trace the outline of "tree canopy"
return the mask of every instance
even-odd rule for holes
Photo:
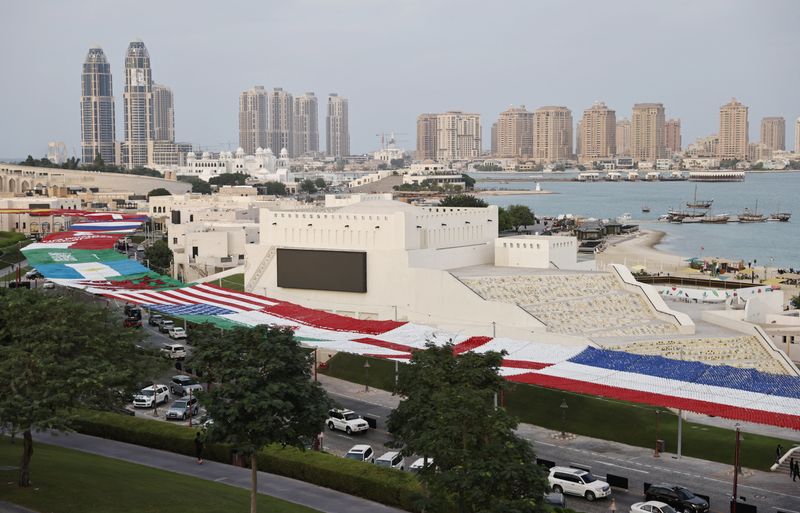
[[[23,447],[18,484],[25,487],[30,485],[30,463],[33,451],[32,431],[47,430],[68,431],[81,408],[114,409],[128,402],[137,384],[154,375],[164,361],[155,354],[137,349],[136,343],[142,338],[141,331],[123,329],[118,315],[111,309],[100,305],[78,292],[44,293],[37,289],[4,289],[0,290],[0,383],[0,425],[6,426],[12,433],[23,433]]]
[[[485,201],[470,194],[454,194],[441,199],[439,205],[445,207],[487,207],[488,205]]]
[[[166,189],[164,188],[157,188],[152,190],[148,193],[148,198],[152,197],[161,196],[167,196],[172,194]]]
[[[209,179],[209,185],[228,186],[245,185],[246,179],[250,177],[248,174],[240,173],[223,173]]]
[[[317,177],[314,181],[314,185],[319,189],[325,189],[327,186],[327,184],[323,177]]]
[[[168,274],[172,264],[174,256],[166,241],[162,240],[158,240],[150,246],[146,248],[144,256],[151,268],[163,274]]]
[[[205,329],[195,334],[193,364],[213,376],[215,382],[211,390],[197,394],[214,423],[208,432],[209,440],[231,444],[238,452],[250,456],[251,470],[251,512],[255,513],[255,504],[257,485],[257,466],[256,451],[268,445],[277,444],[294,446],[302,449],[322,431],[331,403],[321,385],[311,379],[313,354],[302,348],[290,329],[262,325],[254,328],[235,328],[227,331],[223,337],[217,329]]]
[[[180,175],[182,176],[178,176],[178,181],[186,182],[191,184],[192,188],[191,192],[195,193],[206,194],[211,194],[211,187],[209,183],[196,176]]]
[[[528,206],[522,205],[509,205],[506,210],[509,217],[510,224],[511,224],[515,231],[519,232],[520,228],[523,226],[528,226],[536,223],[536,219],[534,214]]]
[[[317,192],[317,188],[315,182],[309,179],[305,179],[300,183],[299,190],[311,194]]]
[[[285,183],[279,182],[270,181],[260,185],[259,188],[263,189],[263,193],[270,195],[278,195],[280,196],[288,194],[286,188]]]
[[[429,490],[430,510],[446,509],[445,502],[455,502],[458,513],[496,512],[534,512],[545,511],[541,500],[546,487],[542,470],[535,464],[535,455],[529,443],[515,434],[518,422],[502,408],[494,407],[493,396],[508,385],[498,372],[503,355],[496,352],[455,354],[453,344],[438,346],[428,343],[425,350],[414,352],[410,364],[401,371],[398,383],[398,394],[405,397],[388,418],[388,427],[393,436],[393,445],[400,447],[405,455],[418,455],[432,459],[433,463],[420,472],[420,478]]]
[[[513,228],[512,220],[507,210],[501,207],[500,207],[498,211],[498,228],[500,232],[510,230]]]

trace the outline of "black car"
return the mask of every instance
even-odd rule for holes
[[[689,490],[683,487],[663,484],[652,485],[645,491],[645,498],[647,501],[654,500],[666,503],[673,507],[676,511],[686,513],[707,513],[709,510],[709,504],[707,500],[697,496]]]
[[[160,322],[160,321],[163,317],[161,315],[157,314],[153,314],[149,316],[148,323],[151,326],[158,326]]]

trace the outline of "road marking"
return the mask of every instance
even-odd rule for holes
[[[650,472],[642,470],[640,470],[611,463],[605,462],[598,460],[595,461],[598,463],[604,465],[625,469],[631,471],[640,473],[645,474],[649,474]]]
[[[774,506],[773,505],[772,509],[778,510],[782,512],[789,513],[800,513],[800,512],[795,511],[784,508],[781,508]]]
[[[221,477],[213,480],[216,482],[220,482],[228,479],[226,478],[228,477]]]

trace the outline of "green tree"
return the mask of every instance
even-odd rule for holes
[[[0,289],[0,381],[0,424],[14,434],[21,433],[23,440],[18,485],[24,487],[30,486],[30,464],[33,453],[32,432],[45,430],[68,431],[80,413],[80,408],[117,408],[128,402],[137,383],[156,374],[165,361],[154,354],[138,350],[136,344],[142,337],[142,331],[121,329],[120,317],[113,310],[69,291],[58,294],[45,294],[37,290],[15,289]]]
[[[224,338],[216,329],[205,330],[202,338],[195,337],[194,366],[208,370],[215,380],[214,387],[197,395],[214,422],[207,435],[210,441],[227,443],[240,453],[250,457],[251,475],[251,513],[256,513],[257,481],[257,451],[271,444],[291,445],[303,449],[321,432],[331,403],[322,387],[311,379],[313,355],[301,347],[290,328],[281,328],[262,325],[254,328],[235,328],[226,332]]]
[[[503,409],[494,407],[494,395],[506,388],[507,383],[498,373],[503,354],[495,352],[480,353],[470,352],[455,356],[452,343],[437,347],[429,342],[424,350],[413,353],[410,364],[401,371],[398,382],[398,394],[404,398],[388,418],[388,427],[393,437],[393,446],[400,447],[404,455],[418,454],[433,460],[432,464],[420,472],[420,478],[429,491],[430,510],[445,510],[448,502],[453,501],[459,513],[495,512],[517,512],[521,513],[545,511],[541,498],[547,486],[542,471],[535,462],[535,455],[529,443],[515,434],[518,422]]]
[[[224,186],[228,186],[245,185],[247,179],[249,175],[242,173],[223,173],[214,177],[210,178],[209,184],[213,185]]]
[[[511,225],[517,233],[522,226],[532,225],[536,223],[536,219],[533,212],[526,205],[510,205],[507,209],[507,211]]]
[[[153,197],[160,196],[164,196],[171,195],[171,194],[167,189],[163,188],[158,188],[151,190],[148,194],[148,198]]]
[[[314,180],[314,184],[318,189],[323,190],[327,187],[327,185],[323,177],[319,177]]]
[[[309,179],[304,179],[300,184],[299,189],[301,192],[305,192],[311,194],[315,193],[317,191],[317,187],[313,181]]]
[[[280,196],[288,194],[284,183],[271,181],[261,185],[264,189],[266,194],[271,195],[278,195]]]
[[[473,189],[476,182],[476,180],[467,174],[461,174],[462,178],[465,184],[465,188],[469,190]]]
[[[104,160],[101,155],[98,151],[95,156],[94,161],[92,165],[92,167],[98,170],[104,170],[105,168],[105,164]]]
[[[178,177],[178,181],[186,182],[191,184],[192,188],[191,192],[195,193],[206,194],[211,194],[211,187],[209,183],[195,176],[182,175]]]
[[[800,309],[800,295],[796,295],[790,298],[790,306],[795,309]]]
[[[174,257],[172,251],[168,246],[167,242],[163,240],[158,240],[153,244],[145,249],[145,258],[148,262],[150,267],[162,274],[168,274]]]
[[[446,197],[440,201],[439,205],[445,207],[487,207],[488,205],[485,201],[472,195],[466,194],[457,194],[455,195],[451,195]]]

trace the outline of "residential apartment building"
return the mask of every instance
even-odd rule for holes
[[[533,156],[533,124],[534,114],[521,105],[520,107],[511,107],[500,114],[495,129],[493,124],[493,145],[495,149],[492,154],[501,158],[528,158]]]
[[[720,108],[719,157],[722,159],[733,159],[746,160],[748,157],[749,128],[748,115],[748,107],[733,98],[730,102],[724,105]]]
[[[277,86],[269,95],[269,135],[270,147],[276,154],[285,148],[290,157],[295,157],[294,146],[294,127],[293,129],[294,115],[293,111],[294,105],[294,100],[292,95],[288,92]]]
[[[666,147],[669,153],[674,154],[680,153],[682,149],[681,130],[681,123],[680,119],[670,119],[665,122],[665,127]]]
[[[174,142],[175,138],[174,119],[174,99],[172,91],[169,87],[155,83],[153,85],[153,113],[154,139],[160,141],[169,141]]]
[[[761,129],[760,138],[761,144],[765,145],[768,149],[773,150],[785,151],[786,147],[785,124],[785,119],[782,117],[764,117],[761,122]]]
[[[626,118],[616,122],[616,155],[625,156],[629,156],[631,152],[631,122]]]
[[[479,114],[466,113],[459,111],[451,111],[436,115],[436,160],[445,162],[457,160],[467,160],[479,157],[482,149],[482,130]]]
[[[262,86],[256,86],[241,93],[239,99],[239,146],[243,149],[245,154],[253,155],[258,148],[266,149],[270,147],[268,136],[268,103],[266,89]],[[275,152],[281,150],[276,148]]]
[[[97,46],[89,49],[85,60],[82,66],[81,85],[81,133],[82,163],[92,163],[95,158],[99,153],[106,164],[117,164],[115,133],[115,109],[111,69],[102,48]]]
[[[665,129],[665,111],[662,103],[642,103],[634,105],[631,126],[631,155],[635,161],[646,161],[651,162],[667,156]]]
[[[800,153],[800,118],[799,116],[795,123],[795,144],[794,149],[795,153]]]
[[[416,153],[415,158],[420,161],[429,160],[435,160],[437,155],[437,114],[427,113],[418,116],[417,121],[417,136]]]
[[[567,107],[561,106],[545,106],[536,110],[534,117],[534,157],[538,162],[549,163],[573,159],[573,123],[571,111]]]
[[[609,108],[602,102],[597,102],[583,112],[583,117],[579,123],[579,161],[584,162],[592,162],[602,159],[612,158],[616,152],[616,131],[617,127],[615,111]]]
[[[307,92],[294,98],[294,105],[293,109],[294,119],[293,125],[295,138],[294,143],[294,150],[297,156],[312,155],[319,153],[318,99],[313,92]]]
[[[338,158],[350,156],[349,117],[349,104],[347,99],[338,95],[337,93],[330,93],[328,99],[328,105],[326,123],[326,155]]]
[[[129,44],[126,55],[125,68],[126,83],[123,96],[124,102],[124,114],[125,140],[123,145],[124,163],[128,168],[133,168],[146,166],[148,162],[148,143],[154,139],[152,78],[149,54],[142,40],[136,40]]]

